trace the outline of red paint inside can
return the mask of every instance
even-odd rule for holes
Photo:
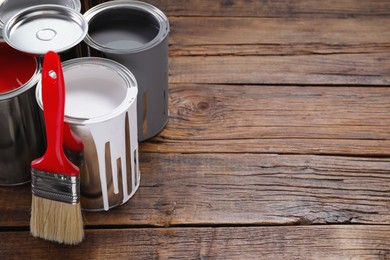
[[[22,86],[28,82],[34,74],[36,70],[37,63],[35,59],[32,55],[26,54],[16,50],[11,47],[6,43],[0,41],[0,94],[12,91]]]

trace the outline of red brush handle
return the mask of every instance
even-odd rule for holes
[[[48,172],[63,174],[74,176],[79,174],[79,169],[67,159],[64,153],[62,145],[63,145],[64,116],[65,94],[65,87],[60,58],[55,52],[49,51],[45,56],[42,71],[42,100],[43,104],[46,129],[47,143],[47,149],[43,157],[37,159],[32,162],[32,168]]]
[[[64,122],[64,134],[63,139],[64,137],[63,144],[63,145],[71,151],[74,152],[82,152],[84,148],[81,138],[74,134],[74,133],[71,129],[68,123]]]

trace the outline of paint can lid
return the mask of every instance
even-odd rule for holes
[[[16,0],[0,0],[0,28],[2,28],[6,22],[6,21],[19,12],[26,8],[39,5],[56,5],[65,6],[75,10],[75,11],[80,12],[81,8],[81,4],[80,0]]]
[[[20,51],[33,54],[44,54],[50,50],[57,52],[62,52],[68,50],[76,45],[83,40],[88,30],[88,25],[81,14],[70,8],[57,5],[40,5],[27,8],[15,15],[7,21],[3,29],[3,37],[6,42],[14,48]]]

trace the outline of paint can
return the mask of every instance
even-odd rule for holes
[[[158,134],[164,128],[168,121],[168,45],[169,23],[167,18],[162,11],[149,4],[137,1],[117,0],[100,4],[87,11],[84,16],[89,25],[89,29],[84,41],[87,45],[88,52],[87,56],[99,56],[108,58],[116,61],[127,67],[136,77],[138,84],[138,128],[139,142],[148,139]]]
[[[0,185],[18,185],[31,181],[31,171],[30,165],[32,160],[39,157],[44,153],[45,145],[45,135],[43,125],[43,119],[35,99],[35,87],[40,77],[41,69],[41,65],[39,59],[21,52],[15,50],[4,42],[0,40]]]
[[[132,197],[140,185],[140,177],[138,157],[137,122],[136,104],[137,100],[137,83],[131,72],[121,64],[104,58],[80,58],[63,62],[66,94],[65,99],[65,122],[69,124],[73,132],[82,140],[84,147],[81,158],[76,164],[81,168],[81,205],[84,210],[106,210],[124,203]],[[41,95],[41,85],[39,81],[36,94],[38,103],[42,108]]]

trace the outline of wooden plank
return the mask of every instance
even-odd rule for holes
[[[170,19],[171,26],[170,41],[170,56],[189,55],[193,56],[232,55],[238,56],[249,55],[299,55],[322,54],[365,53],[387,53],[390,46],[390,19],[386,17],[338,19],[334,18],[248,18],[193,17],[191,18],[175,17]]]
[[[207,140],[194,140],[182,138],[178,139],[172,138],[165,138],[165,131],[161,135],[156,137],[151,140],[140,145],[140,150],[144,152],[176,153],[180,152],[187,153],[260,153],[267,154],[271,153],[284,154],[304,154],[327,155],[342,155],[349,156],[353,155],[362,156],[390,156],[390,140],[367,140],[345,139],[305,139],[299,138],[295,139],[264,139],[258,138],[248,139],[244,138],[224,140],[213,139]]]
[[[221,152],[238,153],[242,152],[324,154],[390,156],[390,133],[388,129],[390,125],[390,88],[382,87],[306,87],[284,86],[207,85],[185,84],[170,84],[170,117],[168,125],[159,136],[141,145],[142,152],[183,152],[202,153]]]
[[[173,16],[246,16],[269,17],[333,17],[378,16],[384,16],[390,14],[390,3],[387,1],[380,1],[370,0],[366,1],[344,0],[333,0],[329,1],[311,0],[278,0],[268,1],[246,0],[232,0],[210,1],[194,0],[190,1],[184,0],[144,0],[146,2],[154,5],[163,11],[168,15]],[[108,0],[83,0],[84,7],[87,9],[99,3],[105,2]]]
[[[343,225],[329,226],[262,227],[179,228],[87,230],[85,241],[77,246],[65,246],[33,238],[26,232],[0,232],[0,238],[2,245],[0,252],[1,259],[56,259],[60,258],[75,259],[203,259],[281,259],[285,258],[290,259],[390,259],[390,226],[366,226],[356,225],[350,226]]]
[[[198,56],[192,57],[181,56],[170,59],[170,83],[193,83],[216,84],[267,84],[318,85],[386,85],[390,84],[390,52],[385,53],[363,54],[308,55],[288,56],[208,56],[202,57]]]
[[[390,224],[390,189],[390,158],[365,158],[295,155],[233,154],[140,154],[142,176],[140,189],[129,202],[108,212],[85,212],[87,225],[115,225],[140,225],[155,226],[244,224],[249,225],[274,225],[343,223]],[[22,187],[0,187],[0,226],[29,226],[30,189],[27,185]],[[17,193],[18,199],[14,200]]]

